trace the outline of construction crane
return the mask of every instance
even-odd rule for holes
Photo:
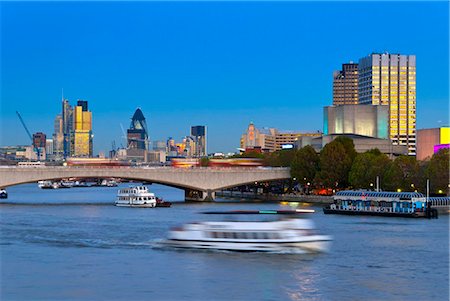
[[[33,138],[26,125],[19,112],[17,110],[16,113],[23,126],[27,133],[30,139],[32,144],[34,147],[34,151],[35,151],[37,155],[37,159],[39,162],[40,158],[40,152],[39,148],[34,145],[34,143]]]

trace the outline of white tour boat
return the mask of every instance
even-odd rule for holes
[[[117,199],[115,203],[116,206],[127,207],[140,207],[149,208],[156,207],[156,198],[154,193],[149,192],[147,186],[133,186],[135,187],[123,188],[118,191]]]
[[[313,222],[309,219],[297,218],[300,214],[307,213],[313,213],[315,210],[298,210],[272,210],[250,211],[204,212],[207,214],[222,214],[226,216],[231,216],[235,219],[238,217],[245,217],[246,221],[213,221],[189,223],[182,226],[171,229],[167,239],[161,242],[161,245],[179,248],[213,249],[217,250],[244,251],[284,252],[309,253],[326,252],[329,248],[331,241],[331,236],[321,235],[316,232]],[[252,216],[256,216],[258,220],[252,222]]]

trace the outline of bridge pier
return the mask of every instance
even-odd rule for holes
[[[214,201],[215,197],[215,191],[210,190],[204,191],[190,189],[186,189],[185,192],[185,200],[188,201],[193,201],[210,202]]]

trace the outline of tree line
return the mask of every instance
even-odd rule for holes
[[[449,149],[443,149],[433,155],[429,161],[419,161],[413,156],[401,155],[392,160],[385,154],[381,153],[378,149],[373,149],[360,154],[355,151],[353,140],[345,136],[337,138],[324,146],[320,153],[316,153],[312,146],[306,146],[300,149],[283,150],[267,154],[262,154],[254,152],[246,152],[240,157],[262,158],[266,166],[291,167],[291,175],[298,183],[314,188],[353,189],[375,189],[377,176],[379,180],[380,188],[384,191],[417,191],[425,193],[427,179],[430,179],[430,194],[447,194],[449,190]]]

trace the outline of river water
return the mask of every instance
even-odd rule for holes
[[[318,206],[315,213],[311,216],[320,232],[334,237],[330,253],[311,256],[291,254],[244,253],[159,249],[153,247],[155,241],[164,238],[169,228],[190,221],[208,220],[208,215],[197,214],[204,210],[277,209],[278,204],[224,202],[200,204],[183,203],[183,191],[154,184],[149,188],[163,199],[175,202],[172,208],[119,208],[112,205],[118,188],[77,188],[53,190],[40,190],[35,183],[8,188],[8,203],[0,205],[0,265],[0,300],[449,300],[449,220],[447,215],[436,220],[324,215]]]

